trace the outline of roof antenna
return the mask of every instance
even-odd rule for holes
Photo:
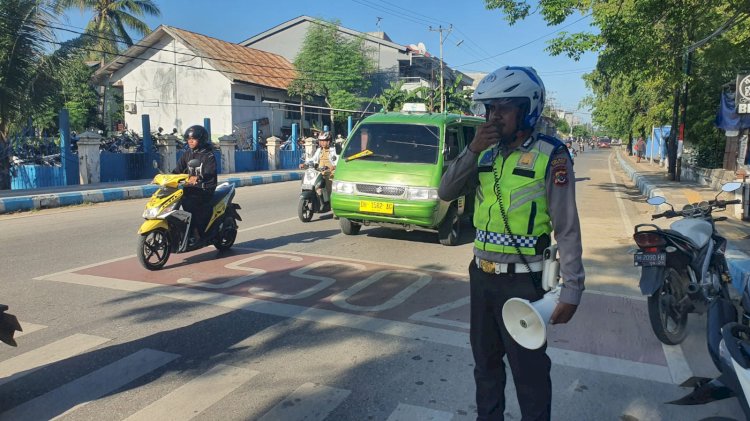
[[[376,27],[380,28],[380,23],[383,18],[381,17],[376,17],[377,21],[376,22]]]

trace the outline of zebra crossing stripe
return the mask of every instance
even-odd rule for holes
[[[0,421],[9,420],[50,420],[67,414],[97,399],[118,389],[136,379],[162,366],[179,357],[180,355],[148,349],[143,349],[77,379],[1,414]]]
[[[309,383],[305,383],[284,399],[257,421],[275,421],[279,420],[290,421],[318,421],[323,420],[339,405],[344,401],[351,392],[349,390],[339,389],[319,384]]]
[[[4,361],[0,362],[0,385],[10,382],[37,370],[47,365],[67,359],[109,341],[110,339],[90,335],[80,334],[75,334],[65,338],[17,356]]]
[[[394,412],[388,417],[387,421],[412,421],[416,420],[425,421],[451,421],[454,415],[450,412],[436,410],[428,408],[400,403]]]
[[[20,332],[16,332],[13,338],[17,338],[43,329],[47,327],[48,326],[35,324],[27,322],[20,322],[21,326],[23,330]]]
[[[126,419],[126,421],[149,421],[154,420],[167,421],[172,420],[177,421],[188,420],[198,415],[259,373],[256,371],[219,364],[192,380],[144,408]]]

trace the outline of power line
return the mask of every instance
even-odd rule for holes
[[[516,50],[523,47],[555,34],[566,28],[575,24],[592,15],[589,13],[571,23],[561,27],[554,31],[534,39],[526,43],[517,46],[497,54],[487,57],[484,59],[472,62],[465,63],[454,67],[456,68],[463,67],[472,64],[492,59]]]

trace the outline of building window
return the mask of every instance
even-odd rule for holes
[[[253,95],[239,93],[235,93],[234,96],[234,98],[240,100],[255,101],[255,96]]]

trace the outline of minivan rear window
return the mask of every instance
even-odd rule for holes
[[[439,128],[435,126],[408,124],[364,124],[359,126],[348,142],[343,152],[343,158],[364,159],[372,161],[407,163],[413,163],[436,164],[439,156]],[[372,154],[362,154],[358,157],[354,156],[366,150]]]

